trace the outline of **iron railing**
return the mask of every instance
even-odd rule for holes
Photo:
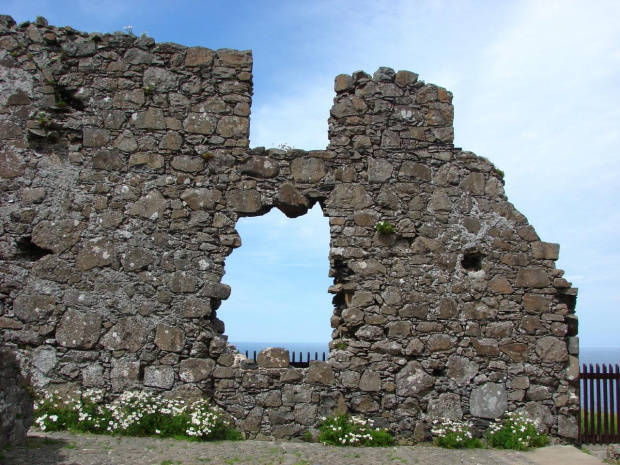
[[[320,352],[314,352],[314,358],[312,358],[311,352],[306,352],[305,362],[304,359],[304,352],[297,353],[293,351],[294,352],[289,352],[290,365],[294,367],[301,368],[309,367],[311,361],[315,361],[319,360],[326,361],[326,353],[322,352],[320,360],[319,356]],[[257,352],[253,350],[253,357],[249,357],[249,351],[246,350],[245,353],[246,358],[251,358],[256,361],[257,356]]]
[[[607,444],[620,442],[620,367],[616,363],[615,368],[610,365],[602,365],[602,370],[598,363],[594,366],[583,364],[580,374],[581,404],[581,409],[579,425],[579,442],[583,444]]]

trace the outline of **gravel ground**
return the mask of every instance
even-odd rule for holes
[[[241,465],[249,464],[272,465],[378,465],[389,464],[393,465],[410,464],[428,465],[459,464],[484,465],[533,465],[539,463],[530,452],[491,450],[447,450],[424,444],[411,447],[403,446],[384,448],[342,448],[296,442],[277,442],[251,441],[208,443],[198,443],[168,439],[115,437],[102,435],[75,434],[67,432],[45,433],[34,431],[29,434],[26,445],[4,452],[4,460],[0,460],[3,465],[191,465],[218,464]]]

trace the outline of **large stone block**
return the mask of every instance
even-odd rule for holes
[[[536,352],[537,354],[543,362],[565,362],[568,358],[568,352],[566,343],[562,340],[552,336],[548,336],[540,339],[536,342]]]
[[[195,297],[188,297],[183,305],[182,303],[179,313],[182,318],[200,318],[208,316],[212,313],[212,308],[211,304],[210,299],[203,299]]]
[[[187,49],[185,57],[185,65],[191,67],[203,67],[208,66],[212,64],[215,57],[215,52],[210,49],[202,47],[192,47]]]
[[[163,68],[153,67],[145,70],[143,77],[143,82],[146,88],[149,88],[156,92],[175,91],[178,87],[178,78],[176,74]]]
[[[114,360],[110,375],[113,392],[121,392],[132,389],[138,381],[140,370],[140,363],[131,361],[119,360]]]
[[[186,359],[181,362],[179,372],[179,377],[183,382],[194,383],[203,381],[210,377],[216,363],[211,359]]]
[[[153,255],[151,251],[145,248],[139,247],[128,249],[125,253],[121,255],[121,262],[125,271],[138,271],[147,268],[153,261]]]
[[[56,299],[52,296],[37,294],[30,295],[22,294],[15,299],[13,306],[13,311],[16,317],[22,321],[29,322],[33,322],[46,319],[51,316],[55,309]]]
[[[362,391],[371,392],[376,392],[381,391],[382,386],[380,374],[374,371],[366,370],[362,375],[359,382],[359,387]]]
[[[326,362],[316,361],[311,361],[309,370],[304,382],[311,383],[327,385],[333,385],[335,377],[334,375],[334,371],[330,365]]]
[[[421,397],[434,386],[434,381],[433,377],[426,373],[422,367],[418,362],[413,361],[408,363],[405,367],[398,372],[396,376],[396,394],[402,397],[408,397],[412,396]]]
[[[205,163],[202,157],[197,156],[180,155],[173,158],[171,162],[171,167],[176,170],[188,173],[196,173],[200,172],[204,170]]]
[[[134,114],[132,118],[136,127],[140,129],[166,129],[166,124],[164,114],[161,108],[154,108],[150,107],[145,111],[139,112]]]
[[[185,271],[178,271],[168,275],[165,281],[168,287],[171,292],[179,294],[184,293],[192,293],[196,291],[198,284],[198,279],[191,274]]]
[[[99,150],[93,157],[93,168],[102,170],[113,171],[121,171],[124,167],[124,161],[117,152],[108,150]]]
[[[464,386],[468,384],[472,378],[476,376],[479,370],[479,365],[468,358],[454,355],[448,359],[447,368],[448,366],[447,376],[455,381],[460,386]]]
[[[330,208],[334,208],[349,209],[357,211],[368,207],[372,205],[373,201],[364,187],[360,185],[344,184],[339,184],[334,188],[325,205]]]
[[[492,419],[498,419],[502,417],[508,408],[507,393],[504,385],[495,383],[487,383],[472,390],[470,401],[470,410],[472,415],[478,417]]]
[[[56,339],[59,345],[70,348],[87,349],[91,349],[98,341],[101,335],[102,321],[101,315],[92,312],[84,313],[70,308],[63,316],[59,324],[56,329]]]
[[[519,343],[508,343],[500,346],[500,350],[511,358],[514,362],[526,362],[529,358],[528,348],[527,344]]]
[[[8,179],[18,177],[25,173],[26,166],[22,156],[17,152],[9,147],[4,147],[0,152],[0,178]]]
[[[533,267],[531,268],[523,268],[518,271],[516,283],[516,287],[522,287],[541,288],[548,287],[550,284],[549,276],[545,268],[537,268]]]
[[[260,212],[263,208],[261,201],[261,196],[259,192],[253,189],[236,189],[229,191],[226,195],[226,199],[231,210],[241,213],[251,214]]]
[[[331,113],[334,117],[339,119],[347,116],[351,116],[363,113],[367,110],[368,106],[362,99],[356,96],[351,97],[347,96],[339,99],[334,105],[331,110]]]
[[[322,159],[313,157],[303,157],[299,158],[295,158],[291,164],[291,171],[294,181],[301,183],[316,183],[322,179],[327,173],[325,163]]]
[[[180,352],[183,350],[185,343],[185,334],[182,328],[169,326],[164,324],[159,324],[156,329],[155,339],[154,341],[159,349],[172,352]]]
[[[523,302],[525,310],[529,313],[547,313],[549,310],[551,304],[551,300],[547,296],[534,294],[525,294]]]
[[[439,398],[429,402],[427,413],[430,418],[439,419],[446,418],[454,420],[460,420],[463,418],[463,414],[460,395],[456,394],[448,393],[439,394]]]
[[[33,229],[32,236],[32,242],[41,247],[57,253],[63,252],[79,242],[80,238],[85,226],[82,222],[74,219],[59,219],[61,220],[49,221],[46,220],[38,222]]]
[[[161,169],[165,163],[165,159],[162,155],[154,153],[135,153],[130,156],[129,161],[129,167],[138,166],[146,166],[152,169]]]
[[[146,340],[149,329],[147,320],[140,317],[126,317],[119,320],[118,323],[111,327],[101,340],[101,344],[108,350],[128,350],[131,352],[135,352],[141,349]]]
[[[258,354],[257,359],[257,363],[259,367],[266,368],[285,368],[289,366],[290,362],[289,356],[289,352],[287,349],[279,348],[265,348]]]
[[[147,386],[155,387],[163,389],[169,389],[173,386],[175,378],[174,369],[170,366],[147,366],[144,371],[144,384]]]
[[[184,122],[184,126],[185,130],[191,133],[198,134],[208,135],[212,134],[215,130],[217,125],[217,120],[212,116],[205,113],[190,113]]]
[[[368,163],[368,176],[369,182],[374,183],[382,183],[388,180],[392,175],[394,169],[392,164],[386,160],[380,159],[369,158]]]
[[[538,259],[553,260],[557,260],[559,257],[559,244],[542,242],[532,242],[531,247],[534,258]]]
[[[351,407],[353,411],[366,414],[378,411],[380,407],[379,403],[370,395],[360,395],[352,398],[350,402]]]
[[[220,119],[217,125],[217,134],[225,138],[247,138],[249,133],[249,121],[247,117],[233,116],[225,116]]]
[[[117,264],[117,260],[116,251],[112,242],[105,238],[99,238],[88,241],[82,244],[76,258],[75,265],[77,270],[82,271],[86,271],[95,268],[100,268]]]
[[[455,337],[450,336],[446,334],[432,334],[426,344],[429,351],[434,352],[447,350],[451,349],[455,345],[457,341]]]
[[[295,218],[308,212],[309,203],[307,199],[291,184],[286,183],[281,186],[279,190],[276,206],[289,218]]]
[[[229,298],[231,293],[231,287],[225,284],[209,281],[205,283],[202,292],[204,296],[215,298],[221,300],[225,300]]]
[[[127,209],[127,214],[141,217],[156,221],[163,218],[165,209],[167,204],[166,200],[158,189],[152,189],[149,193],[142,197]]]
[[[106,145],[110,138],[110,133],[107,129],[85,128],[83,131],[83,141],[84,147],[101,147]]]

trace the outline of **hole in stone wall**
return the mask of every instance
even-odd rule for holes
[[[577,297],[578,296],[573,295],[563,294],[559,294],[555,297],[557,298],[559,303],[562,303],[567,305],[569,313],[574,313],[576,305]]]
[[[468,271],[478,271],[482,269],[482,263],[483,255],[479,252],[466,252],[461,262],[463,268]]]
[[[263,216],[239,219],[236,228],[243,242],[226,260],[226,273],[222,282],[231,286],[231,295],[218,310],[218,315],[225,322],[228,339],[242,354],[247,350],[249,355],[271,346],[288,348],[290,352],[304,352],[304,360],[308,352],[321,358],[323,352],[327,352],[331,335],[330,318],[333,312],[331,297],[327,290],[332,283],[329,277],[329,222],[322,214],[321,207],[317,204],[306,215],[293,219],[288,218],[275,208]]]
[[[56,105],[57,109],[63,109],[69,107],[79,111],[83,111],[85,109],[85,105],[82,101],[75,97],[76,91],[70,91],[64,86],[56,84],[54,87],[54,93]]]
[[[24,259],[28,261],[36,261],[40,259],[45,256],[53,253],[53,251],[41,247],[32,242],[31,237],[23,237],[16,242],[17,256]]]

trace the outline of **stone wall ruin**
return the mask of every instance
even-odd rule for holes
[[[31,383],[39,389],[103,388],[109,396],[134,388],[181,396],[207,396],[232,415],[248,437],[294,438],[315,426],[321,417],[345,410],[365,415],[407,440],[423,440],[430,420],[438,417],[471,418],[481,425],[509,410],[526,410],[564,442],[576,438],[578,356],[576,292],[555,267],[559,245],[542,242],[525,217],[508,202],[503,189],[503,175],[489,161],[453,146],[453,109],[451,92],[419,80],[417,74],[381,67],[373,76],[360,72],[336,77],[334,103],[329,116],[329,147],[312,151],[249,148],[249,120],[252,90],[252,52],[189,47],[121,34],[90,34],[49,26],[43,18],[17,26],[9,16],[0,17],[0,234],[0,324],[2,344],[16,352]],[[275,207],[290,217],[301,216],[318,201],[330,223],[330,270],[334,308],[329,359],[304,369],[288,367],[288,357],[276,348],[260,356],[257,364],[242,358],[228,342],[216,311],[232,291],[223,281],[226,256],[242,244],[234,226],[239,217],[261,215]],[[395,234],[379,234],[374,227],[381,220],[395,225]]]

